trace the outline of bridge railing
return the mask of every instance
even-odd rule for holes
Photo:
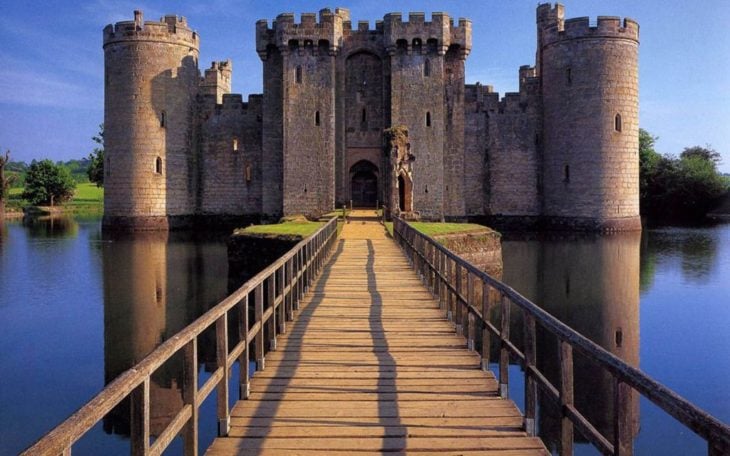
[[[337,219],[333,218],[315,233],[301,242],[226,298],[181,331],[163,343],[137,364],[121,374],[79,410],[25,451],[22,455],[70,455],[73,444],[126,398],[131,398],[130,442],[132,455],[161,455],[177,435],[182,435],[185,455],[198,455],[198,419],[200,406],[213,390],[217,391],[218,434],[225,437],[230,429],[229,383],[233,364],[239,362],[239,394],[242,399],[249,396],[249,355],[252,344],[258,371],[265,368],[265,341],[273,351],[276,347],[276,335],[286,332],[286,322],[291,321],[304,294],[322,269],[335,243],[337,232]],[[180,351],[183,355],[183,406],[151,444],[150,425],[150,376]],[[215,331],[216,349],[216,369],[202,386],[198,388],[198,336],[209,330]],[[235,322],[239,342],[229,350],[229,322]],[[254,305],[254,322],[249,322],[249,304]],[[238,318],[229,318],[236,312]],[[253,294],[253,303],[248,302]]]
[[[394,217],[394,236],[425,283],[438,298],[449,319],[455,323],[457,333],[466,336],[469,349],[475,350],[476,331],[482,331],[482,369],[488,370],[490,351],[490,333],[499,341],[499,379],[500,393],[504,398],[509,396],[508,371],[510,356],[517,360],[524,370],[524,429],[531,435],[536,435],[537,388],[559,407],[560,418],[560,455],[571,455],[573,451],[573,432],[575,428],[602,453],[608,455],[628,455],[633,453],[630,407],[630,398],[634,391],[648,399],[706,441],[709,456],[730,454],[730,427],[718,420],[666,387],[575,331],[503,283],[485,273],[447,249],[430,237],[416,230],[400,218]],[[596,363],[613,378],[615,411],[612,441],[605,437],[574,405],[573,354],[574,350]],[[559,357],[559,385],[553,385],[537,367],[536,324],[556,337]],[[522,351],[510,336],[510,304],[514,304],[522,314],[523,332]],[[500,318],[499,329],[490,321],[489,316],[494,305],[489,292],[499,295]],[[476,302],[475,285],[480,281],[482,285],[481,302]]]

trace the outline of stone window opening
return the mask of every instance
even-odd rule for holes
[[[412,41],[412,49],[413,53],[418,55],[422,53],[422,43],[421,39],[415,37]]]
[[[566,70],[566,81],[568,86],[572,85],[572,71],[570,67],[567,67]]]
[[[425,77],[429,77],[431,73],[431,67],[430,60],[428,59],[426,59],[424,63],[424,75]]]
[[[238,151],[239,149],[239,142],[237,138],[234,138],[232,144],[233,151]]]
[[[301,84],[302,82],[302,68],[301,66],[297,66],[295,71],[295,75],[296,83]]]
[[[315,126],[320,126],[320,111],[316,111],[315,114]]]
[[[615,131],[620,132],[622,131],[622,120],[621,115],[617,113],[615,116],[614,123],[614,125]]]
[[[157,156],[155,162],[155,173],[161,175],[163,171],[162,170],[162,161],[161,157]]]
[[[438,50],[438,40],[434,38],[431,38],[427,40],[427,46],[428,52],[432,54],[436,54]]]
[[[398,53],[403,54],[407,53],[408,51],[408,41],[404,39],[398,39],[396,42],[396,48]]]
[[[567,183],[570,182],[570,168],[568,164],[564,165],[564,175],[563,182]]]
[[[252,180],[252,167],[250,163],[247,163],[244,170],[244,174],[245,180],[247,184],[250,184]]]
[[[160,127],[165,128],[166,126],[166,111],[162,110],[160,114]]]
[[[362,109],[361,118],[361,122],[365,123],[366,121],[367,123],[367,112],[366,108],[364,108]]]
[[[426,120],[425,118],[426,125],[427,127],[431,127],[431,114],[432,113],[428,112],[426,114]]]

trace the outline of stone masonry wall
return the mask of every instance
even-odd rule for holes
[[[391,58],[391,78],[392,84],[391,115],[392,125],[404,125],[408,129],[411,152],[416,158],[412,165],[413,173],[413,208],[425,219],[437,219],[443,217],[444,183],[443,159],[445,130],[444,101],[444,57],[434,52],[423,55],[420,51],[410,52],[402,47]],[[424,75],[425,60],[429,60],[430,70],[429,76]],[[430,127],[427,123],[427,115],[430,120]]]
[[[291,48],[289,53],[284,57],[284,77],[286,92],[284,103],[284,126],[283,215],[300,214],[316,217],[333,209],[335,188],[334,169],[335,119],[335,56],[329,53],[328,45],[319,46],[312,44],[307,45],[303,44],[297,48]]]
[[[228,94],[223,96],[223,104],[216,104],[212,96],[206,98],[201,109],[201,181],[198,214],[203,215],[253,215],[261,213],[261,144],[262,96],[250,96],[248,103],[243,103],[241,96]]]

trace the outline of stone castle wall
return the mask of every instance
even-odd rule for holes
[[[463,18],[456,23],[444,13],[434,13],[428,21],[423,13],[388,14],[372,28],[364,21],[354,27],[345,8],[302,14],[298,23],[292,14],[280,14],[271,25],[265,19],[256,23],[256,49],[263,63],[264,93],[247,99],[231,93],[232,62],[214,62],[201,76],[197,66],[198,37],[181,17],[167,16],[159,22],[143,22],[141,17],[105,28],[107,189],[106,225],[121,221],[165,228],[172,218],[188,216],[262,216],[269,219],[301,212],[314,218],[354,199],[355,177],[372,172],[359,190],[397,207],[400,189],[396,172],[408,172],[407,194],[414,215],[426,219],[460,219],[483,216],[501,219],[544,220],[557,227],[638,228],[638,25],[632,20],[601,16],[593,27],[586,18],[563,20],[563,6],[539,5],[536,65],[519,68],[519,91],[500,98],[489,86],[465,85],[465,61],[471,49],[471,23]],[[404,126],[409,136],[398,161],[388,155],[382,131],[394,126]]]
[[[198,205],[200,215],[256,215],[261,213],[262,167],[261,135],[262,113],[262,99],[260,95],[250,96],[246,104],[240,95],[224,94],[221,104],[217,104],[212,95],[205,96],[200,109],[202,142],[200,146],[201,153],[200,186]]]

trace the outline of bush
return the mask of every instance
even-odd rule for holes
[[[33,162],[29,168],[25,180],[25,189],[22,196],[34,205],[52,205],[65,202],[70,199],[73,195],[76,184],[68,170],[65,167],[54,164],[51,160],[43,160],[39,162]]]

